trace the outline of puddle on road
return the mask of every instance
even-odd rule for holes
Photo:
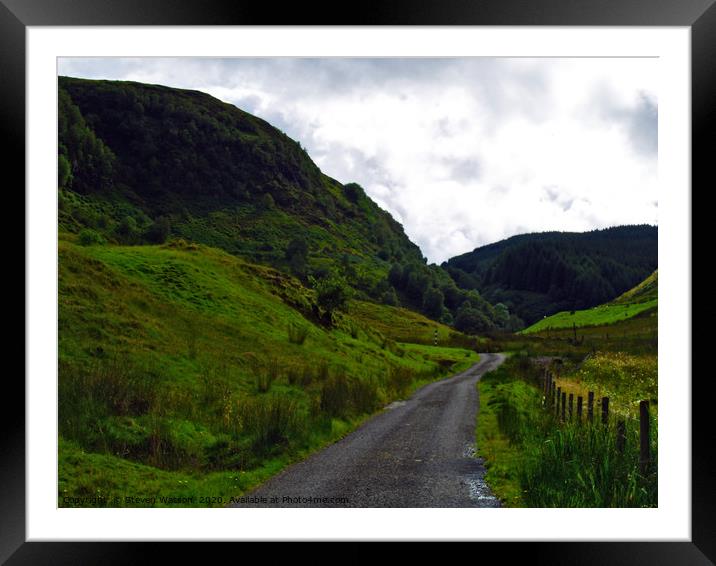
[[[470,498],[476,503],[478,507],[501,507],[500,501],[492,493],[484,478],[486,471],[482,459],[476,456],[476,451],[474,445],[467,445],[463,452],[463,457],[475,459],[478,464],[475,471],[468,474],[465,478]]]

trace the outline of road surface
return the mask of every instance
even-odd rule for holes
[[[505,360],[503,354],[481,354],[479,362],[461,374],[424,386],[409,399],[393,403],[346,437],[299,463],[293,465],[243,497],[232,506],[249,507],[499,507],[499,502],[490,492],[483,479],[485,470],[479,459],[474,457],[475,424],[479,403],[476,383],[483,374],[495,368]]]

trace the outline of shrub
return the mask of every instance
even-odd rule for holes
[[[136,220],[133,216],[125,216],[119,224],[116,231],[119,238],[125,243],[136,243],[139,239],[141,233]]]
[[[88,228],[84,228],[86,229],[81,230],[78,236],[79,238],[79,243],[83,246],[98,245],[103,244],[107,241],[97,232]]]
[[[145,234],[146,239],[152,243],[161,244],[165,243],[171,231],[171,226],[169,218],[165,216],[159,216],[148,229]]]

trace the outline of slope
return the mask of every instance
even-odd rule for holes
[[[61,232],[59,247],[59,501],[60,506],[221,505],[310,451],[340,437],[381,406],[408,393],[419,384],[468,366],[478,358],[472,350],[401,344],[387,337],[374,321],[402,320],[396,334],[414,325],[416,334],[430,329],[447,338],[451,330],[411,312],[411,323],[392,307],[354,302],[348,309],[356,315],[339,315],[333,328],[314,323],[309,316],[316,294],[296,279],[266,266],[252,264],[220,250],[179,240],[153,246],[78,245],[79,237]],[[142,494],[142,501],[124,500],[127,494]],[[201,495],[215,497],[208,501],[199,501]]]
[[[266,122],[204,93],[132,82],[89,80],[59,77],[59,142],[60,228],[74,233],[88,227],[109,241],[126,244],[162,242],[171,234],[288,270],[302,277],[314,271],[320,274],[333,267],[346,273],[357,288],[369,294],[378,280],[386,275],[391,261],[424,261],[419,248],[408,239],[399,223],[376,205],[356,183],[342,184],[322,173],[299,144]]]
[[[609,325],[624,321],[637,316],[645,317],[655,315],[658,305],[658,271],[654,271],[649,277],[633,288],[608,303],[585,310],[577,311],[564,311],[545,318],[522,331],[525,334],[543,331],[567,328]]]

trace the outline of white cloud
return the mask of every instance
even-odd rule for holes
[[[356,181],[379,203],[397,218],[430,261],[439,262],[482,245],[525,231],[582,230],[628,223],[657,223],[656,88],[657,59],[461,59],[111,59],[61,60],[60,73],[75,76],[134,80],[202,90],[258,115],[298,139],[325,173],[343,182]]]

